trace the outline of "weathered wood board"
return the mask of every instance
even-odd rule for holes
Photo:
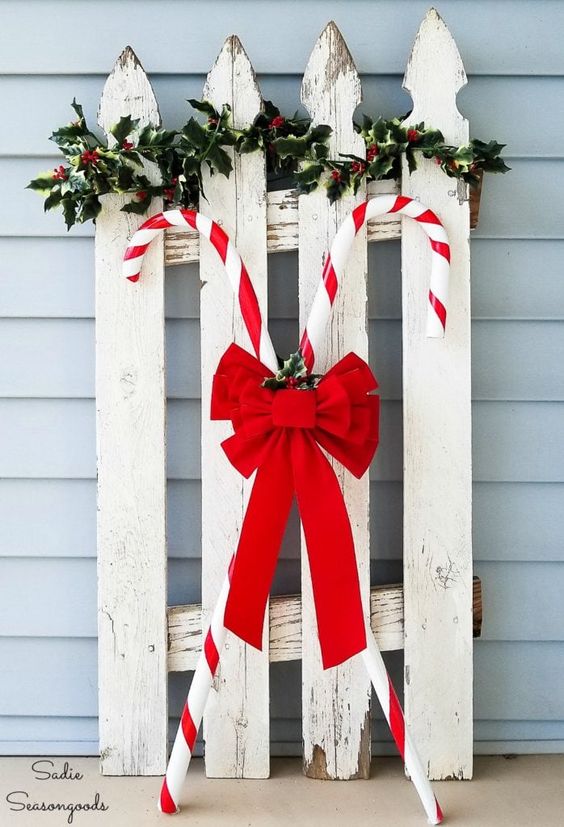
[[[302,706],[305,773],[311,777],[337,779],[368,778],[370,764],[370,713],[371,685],[360,658],[354,658],[342,665],[326,671],[322,669],[305,541],[302,535]],[[353,114],[361,99],[360,79],[344,40],[334,23],[329,23],[315,45],[306,68],[302,85],[302,100],[314,124],[325,123],[333,128],[329,148],[334,158],[339,151],[364,154],[364,141],[353,129]],[[325,189],[321,187],[313,193],[299,198],[298,211],[299,237],[299,288],[300,328],[304,327],[323,268],[324,259],[339,225],[355,204],[365,199],[365,190],[361,189],[356,197],[347,196],[333,206],[329,204]],[[315,370],[322,373],[350,351],[368,359],[366,275],[367,271],[366,232],[361,230],[338,292],[327,334],[327,346],[317,357]],[[368,620],[370,578],[368,511],[369,505],[368,475],[358,481],[338,467],[337,474],[342,486],[354,536],[363,603]]]
[[[204,626],[208,624],[232,554],[236,549],[245,509],[252,482],[244,480],[229,463],[219,443],[232,432],[230,422],[209,421],[212,378],[220,358],[232,341],[251,349],[242,321],[238,300],[231,291],[222,262],[211,245],[203,242],[200,251],[201,303],[202,459],[202,594]],[[263,652],[259,652],[229,633],[204,716],[204,732],[207,775],[211,777],[234,777],[263,778],[269,776],[269,682],[268,629],[265,623]],[[200,210],[222,225],[242,256],[251,275],[265,319],[267,296],[266,185],[264,155],[254,154],[233,156],[233,170],[229,178],[203,173],[206,198],[201,200]],[[233,36],[227,39],[206,81],[203,96],[220,109],[223,102],[231,105],[234,126],[247,126],[261,108],[262,100],[251,64],[238,39]]]
[[[167,706],[165,429],[164,256],[162,237],[153,243],[144,260],[142,283],[135,285],[121,277],[122,258],[127,241],[145,217],[120,212],[128,196],[108,195],[97,221],[95,249],[96,275],[96,398],[98,490],[98,624],[100,752],[102,773],[110,775],[150,775],[163,773],[166,766],[168,714]],[[146,123],[160,123],[157,104],[146,76],[132,50],[124,50],[107,81],[100,105],[99,122],[106,132],[126,112]],[[158,200],[151,206],[157,212],[161,206]],[[156,171],[147,167],[147,175],[156,176]]]
[[[168,671],[187,671],[195,669],[202,644],[201,607],[198,603],[182,606],[173,606],[168,609]],[[301,595],[284,595],[271,598],[269,623],[270,633],[269,662],[300,660],[302,655],[302,626]],[[373,587],[370,596],[370,623],[378,645],[382,651],[402,650],[404,646],[403,584]],[[473,577],[473,617],[474,621],[473,636],[480,637],[482,621],[482,596],[480,578]]]
[[[471,484],[470,289],[469,214],[468,202],[458,203],[456,182],[446,177],[433,161],[422,161],[411,177],[404,166],[401,193],[416,197],[439,214],[450,237],[451,267],[446,334],[445,339],[428,339],[425,335],[429,265],[428,241],[414,222],[405,219],[402,229],[404,480],[405,703],[407,721],[431,779],[472,777],[472,604]],[[456,92],[467,82],[459,52],[441,17],[431,9],[419,29],[403,83],[412,96],[415,108],[408,118],[410,125],[423,121],[440,128],[448,142],[459,146],[468,140],[468,124],[456,108]]]

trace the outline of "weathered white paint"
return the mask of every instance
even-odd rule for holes
[[[305,542],[302,537],[302,606],[303,616],[302,695],[304,762],[305,772],[313,777],[340,779],[368,777],[370,761],[370,682],[360,659],[355,658],[343,665],[323,672],[321,664],[310,577]],[[314,123],[327,123],[334,129],[329,146],[334,158],[339,151],[362,155],[365,143],[353,128],[352,116],[361,99],[360,80],[349,51],[336,25],[331,21],[322,33],[313,50],[304,74],[301,97]],[[324,258],[339,225],[355,204],[363,200],[365,193],[361,188],[356,198],[348,196],[333,206],[329,204],[324,187],[314,193],[299,199],[299,290],[300,324],[303,329],[323,268]],[[351,350],[367,359],[366,294],[367,253],[366,235],[363,230],[359,235],[336,300],[327,334],[327,347],[318,356],[315,367],[317,372],[323,372]],[[343,489],[353,531],[363,600],[368,619],[370,584],[368,510],[369,495],[368,474],[360,481],[339,469],[337,473]]]
[[[298,249],[298,198],[297,189],[267,192],[267,241],[268,253],[293,251]],[[165,259],[167,266],[171,266],[189,263],[199,260],[200,241],[198,235],[186,233],[180,230],[170,229],[165,233]],[[400,219],[395,213],[370,220],[367,224],[367,242],[383,241],[399,239],[401,227]],[[394,181],[373,181],[368,184],[367,191],[368,197],[384,194],[399,192],[399,185]]]
[[[202,442],[202,584],[203,624],[207,625],[227,571],[230,556],[236,548],[250,486],[230,465],[219,443],[232,432],[230,423],[210,422],[209,415],[212,377],[222,354],[233,340],[251,349],[247,334],[243,327],[238,301],[229,288],[223,266],[212,246],[202,242],[200,253],[201,300]],[[204,731],[207,775],[214,777],[267,777],[269,773],[269,686],[268,627],[265,623],[263,652],[256,651],[229,633],[204,717]],[[233,171],[229,178],[203,173],[206,199],[201,199],[200,209],[223,226],[243,257],[254,284],[265,319],[267,295],[266,194],[265,162],[261,153],[233,157]],[[252,66],[238,39],[233,36],[227,39],[206,81],[203,96],[219,108],[224,103],[231,104],[233,124],[238,128],[248,125],[260,109],[262,100]]]
[[[269,658],[271,662],[300,660],[302,655],[302,618],[301,595],[284,595],[271,598],[269,617],[270,643]],[[168,671],[186,671],[195,669],[202,642],[201,606],[197,604],[170,607],[168,611]],[[371,591],[371,625],[381,651],[401,650],[404,644],[403,623],[403,585],[373,587]]]
[[[120,211],[128,196],[106,196],[96,227],[96,386],[98,481],[98,636],[100,748],[102,773],[112,775],[150,775],[164,772],[166,761],[167,723],[165,475],[164,274],[163,240],[154,241],[144,260],[142,286],[135,286],[121,277],[121,264],[126,242],[145,217],[133,216]],[[160,123],[158,107],[147,77],[132,50],[128,48],[119,57],[105,85],[99,109],[99,122],[106,132],[125,112],[144,122]],[[158,173],[148,167],[147,174],[154,176]],[[152,208],[157,211],[161,204],[153,202]]]
[[[456,182],[445,177],[433,161],[421,161],[418,170],[410,176],[404,167],[402,193],[417,197],[438,213],[449,234],[452,265],[445,340],[425,338],[426,290],[429,257],[427,240],[413,221],[405,221],[402,228],[403,315],[405,673],[406,717],[431,779],[472,777],[472,558],[471,531],[470,300],[469,208],[448,193],[456,189]],[[448,143],[463,144],[468,138],[468,123],[456,109],[456,93],[467,81],[457,46],[437,12],[431,8],[419,29],[403,83],[412,96],[415,108],[408,118],[410,125],[424,120],[442,130]]]

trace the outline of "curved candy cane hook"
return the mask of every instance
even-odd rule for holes
[[[122,271],[124,276],[132,282],[139,280],[144,255],[151,241],[163,230],[171,226],[195,230],[208,239],[215,248],[223,263],[233,290],[238,300],[244,322],[257,358],[275,373],[278,369],[277,358],[267,329],[263,322],[256,294],[245,266],[238,252],[223,229],[215,222],[196,211],[184,209],[177,209],[156,214],[143,223],[133,236],[125,252]]]
[[[448,293],[448,280],[450,265],[450,249],[446,232],[436,214],[416,200],[404,196],[382,195],[362,203],[348,215],[341,225],[334,239],[323,270],[322,278],[314,299],[307,324],[300,343],[300,347],[308,372],[312,371],[316,355],[322,346],[325,330],[354,238],[366,221],[374,217],[390,213],[400,213],[417,221],[429,238],[432,254],[427,329],[427,337],[439,338],[443,336],[446,323],[446,304]]]

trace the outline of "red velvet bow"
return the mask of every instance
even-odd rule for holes
[[[220,361],[213,381],[211,419],[230,419],[236,433],[221,444],[233,466],[247,478],[257,470],[236,553],[224,620],[225,627],[260,650],[265,609],[292,500],[296,496],[307,545],[323,667],[338,665],[366,647],[365,627],[351,526],[338,480],[321,447],[360,479],[369,466],[378,444],[379,397],[368,395],[378,385],[368,365],[352,352],[343,358],[320,381],[315,389],[283,389],[274,391],[261,386],[264,378],[274,374],[251,354],[232,343]]]

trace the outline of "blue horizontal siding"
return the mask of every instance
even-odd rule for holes
[[[3,263],[2,286],[0,293],[0,316],[8,318],[94,318],[93,241],[88,238],[77,238],[72,234],[63,238],[35,238],[32,244],[25,238],[0,238],[0,257]],[[472,314],[474,319],[564,320],[564,294],[562,290],[562,262],[564,258],[564,240],[473,239],[471,243],[472,269]],[[401,317],[400,251],[398,242],[369,245],[368,314],[373,319],[397,319]],[[297,253],[283,253],[269,256],[269,311],[271,318],[297,319]],[[197,318],[199,314],[199,280],[195,264],[168,268],[165,286],[167,318]],[[45,268],[46,260],[49,264],[48,274]]]
[[[92,558],[23,558],[13,557],[0,560],[0,637],[45,638],[96,636],[96,596],[94,586],[96,578],[96,561]],[[564,562],[495,562],[476,562],[475,572],[483,581],[483,603],[487,607],[481,636],[484,641],[564,641],[564,602],[559,598],[564,591]],[[169,559],[169,603],[173,605],[200,602],[200,559]],[[294,548],[291,560],[284,554],[278,567],[273,593],[290,594],[300,591],[300,563]],[[376,558],[372,561],[372,584],[396,582],[401,578],[401,562],[385,560],[385,549],[376,549]],[[533,605],[535,612],[523,612],[521,607]],[[45,590],[45,583],[51,584],[49,590]]]
[[[179,24],[154,27],[154,3],[120,3],[61,0],[23,3],[0,1],[0,90],[6,127],[0,139],[0,172],[9,209],[1,230],[0,367],[0,657],[6,666],[0,684],[0,753],[93,754],[96,749],[95,459],[93,382],[94,337],[93,231],[90,225],[67,234],[59,215],[43,215],[40,198],[22,188],[38,170],[54,166],[57,156],[48,136],[53,127],[68,120],[73,95],[83,102],[92,124],[105,79],[127,36],[151,76],[165,124],[180,126],[190,109],[183,99],[200,96],[203,80],[226,35],[236,30],[256,67],[264,97],[279,101],[286,112],[299,107],[299,80],[315,38],[331,16],[341,28],[363,77],[363,111],[390,115],[409,110],[412,102],[400,83],[414,35],[428,4],[425,0],[290,1],[285,7],[248,0],[207,4],[162,0],[158,18]],[[564,650],[562,517],[564,513],[563,320],[564,209],[560,195],[564,155],[554,137],[564,130],[563,4],[550,1],[444,0],[440,9],[458,43],[470,80],[458,99],[459,109],[470,119],[472,135],[506,142],[512,174],[486,178],[479,229],[472,234],[473,387],[474,409],[474,554],[484,593],[484,638],[476,643],[476,752],[564,751]],[[188,358],[197,363],[199,299],[197,267],[170,268],[166,279],[169,418],[168,528],[170,603],[198,600],[200,579],[199,378],[187,368]],[[401,307],[399,242],[369,248],[369,316],[371,320],[371,361],[380,380],[383,399],[382,442],[371,481],[372,583],[390,582],[401,577],[402,532],[400,323]],[[272,748],[275,755],[300,753],[300,665],[293,663],[272,665]],[[281,352],[294,346],[297,328],[297,254],[280,254],[269,258],[272,333]],[[274,587],[282,594],[299,588],[298,525],[293,515]],[[74,32],[90,28],[93,16],[113,19],[103,38],[68,38],[55,50],[49,37],[54,20],[71,20]],[[187,675],[171,676],[171,735],[185,691]],[[393,749],[377,707],[372,740],[376,754]],[[401,687],[401,653],[387,658]],[[534,128],[551,111],[551,129]],[[516,48],[527,32],[526,48]],[[213,32],[207,21],[213,8]]]
[[[95,322],[81,319],[0,319],[0,352],[4,355],[0,367],[0,396],[7,398],[94,398]],[[472,331],[473,384],[472,394],[474,401],[564,401],[564,327],[561,322],[484,321],[474,323]],[[201,387],[198,367],[200,355],[200,332],[197,320],[168,320],[166,332],[168,397],[174,399],[200,399]],[[369,325],[370,361],[379,381],[381,399],[401,400],[401,321],[377,320]],[[285,354],[295,351],[299,339],[296,320],[271,320],[270,329],[277,352]]]
[[[0,475],[16,478],[95,478],[95,401],[88,399],[38,399],[0,398],[0,432],[10,434],[0,457]],[[483,402],[473,402],[473,476],[476,481],[539,482],[564,482],[564,406],[557,402]],[[168,405],[167,467],[169,479],[198,479],[200,475],[200,408],[198,400],[172,399]],[[393,481],[402,479],[402,427],[400,402],[384,400],[381,406],[380,434],[381,444],[370,470],[371,479]],[[225,459],[226,473],[235,473]]]
[[[0,55],[0,72],[7,74],[106,74],[124,45],[124,38],[137,50],[148,71],[161,74],[184,72],[203,74],[208,71],[225,38],[236,31],[245,46],[258,72],[291,73],[304,69],[314,42],[328,20],[334,19],[344,36],[362,73],[402,74],[419,24],[430,4],[425,0],[349,0],[345,3],[340,0],[289,0],[284,4],[258,3],[254,0],[215,0],[207,4],[169,0],[159,0],[159,20],[163,25],[155,26],[155,4],[147,0],[139,0],[133,5],[105,0],[77,3],[73,0],[21,3],[16,0],[4,0],[0,5],[3,22]],[[489,75],[510,74],[543,75],[564,74],[560,36],[564,27],[563,4],[549,0],[533,4],[525,0],[442,0],[440,10],[455,38],[469,72]],[[47,48],[45,33],[52,30],[54,20],[68,20],[77,31],[90,31],[95,7],[96,20],[112,19],[102,38],[70,38],[63,48]],[[528,48],[516,48],[526,34]],[[214,18],[210,33],[210,10]]]
[[[520,75],[496,77],[470,76],[468,85],[459,93],[458,108],[470,120],[472,136],[486,138],[493,136],[507,145],[506,152],[512,157],[547,157],[564,155],[553,136],[564,131],[564,77],[529,77]],[[56,151],[48,139],[55,125],[66,123],[72,115],[70,103],[74,97],[82,103],[91,125],[95,125],[97,107],[105,77],[101,76],[0,76],[0,91],[6,122],[18,122],[19,128],[5,135],[0,152],[2,156],[22,157],[45,156]],[[192,111],[185,99],[201,97],[206,75],[150,75],[163,123],[170,128],[180,128]],[[407,112],[411,107],[410,95],[402,88],[402,75],[377,76],[364,74],[362,78],[363,99],[358,111],[389,116]],[[260,75],[258,80],[264,99],[274,99],[284,113],[292,113],[299,105],[301,76],[297,73],[285,76],[268,74]],[[522,127],[526,123],[539,123],[545,118],[547,97],[552,102],[551,129],[535,131],[533,146],[529,130]],[[22,96],[28,102],[23,111],[21,105]],[[515,98],[519,99],[519,107],[515,106]]]

